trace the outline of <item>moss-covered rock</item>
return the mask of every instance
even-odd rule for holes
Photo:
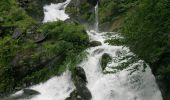
[[[100,60],[102,70],[104,71],[107,66],[108,63],[111,62],[112,59],[110,55],[106,53],[105,52],[102,56],[101,61]]]

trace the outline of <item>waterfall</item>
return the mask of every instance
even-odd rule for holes
[[[95,7],[95,31],[98,32],[99,30],[99,22],[98,9],[98,2]]]
[[[69,18],[69,16],[65,13],[65,9],[70,2],[72,0],[66,0],[65,2],[56,4],[51,3],[50,5],[45,5],[44,8],[44,14],[45,16],[43,22],[49,22],[61,20],[63,21]]]
[[[118,70],[120,69],[116,67],[123,62],[128,62],[128,59],[120,61],[119,60],[120,58],[128,56],[136,56],[127,48],[129,47],[117,46],[112,46],[107,43],[105,43],[105,40],[115,37],[117,38],[121,37],[116,33],[112,32],[101,32],[99,33],[94,30],[90,30],[88,31],[87,31],[90,37],[91,41],[99,41],[103,44],[101,46],[93,47],[87,49],[88,55],[87,59],[82,62],[79,66],[80,66],[85,70],[88,82],[87,86],[88,88],[91,92],[92,96],[92,100],[162,100],[161,92],[160,91],[157,85],[154,77],[149,66],[145,68],[144,64],[145,62],[141,60],[138,60],[138,61],[131,64],[126,68],[122,69],[124,70]],[[112,58],[113,59],[109,64],[108,63],[106,68],[103,72],[100,64],[102,56],[105,53],[109,54]],[[103,73],[105,72],[111,72],[107,74]],[[106,34],[112,34],[112,36],[108,35]],[[121,55],[117,54],[120,53]]]
[[[122,69],[117,68],[120,64],[124,62],[128,62],[129,59],[121,60],[120,59],[124,57],[131,56],[135,56],[129,49],[128,47],[120,46],[109,45],[108,43],[105,43],[105,40],[113,38],[120,38],[120,37],[117,33],[113,32],[100,32],[99,34],[98,23],[99,25],[98,18],[98,3],[95,7],[95,29],[93,30],[87,30],[88,36],[89,34],[90,41],[98,41],[102,43],[102,45],[101,46],[91,47],[86,50],[88,52],[87,59],[86,59],[79,64],[79,66],[83,68],[86,74],[88,83],[87,82],[87,87],[90,91],[92,95],[92,100],[162,100],[161,92],[160,91],[156,83],[155,78],[153,75],[149,66],[145,66],[144,67],[145,63],[143,60],[139,60]],[[30,88],[40,92],[40,95],[38,95],[30,99],[23,99],[26,100],[65,100],[69,95],[75,88],[73,83],[71,79],[71,72],[67,71],[62,74],[64,75],[54,77],[46,82],[41,84],[30,87]],[[45,12],[45,17],[44,22],[52,21],[56,21],[56,17],[59,20],[64,20],[68,18],[68,15],[66,16],[62,14],[57,12],[57,13],[54,11],[60,11],[64,12],[64,9],[62,10],[58,8],[65,7],[65,4],[68,4],[69,0],[65,1],[67,2],[56,4],[55,5],[55,6],[48,5],[50,6],[45,6],[46,11]],[[107,53],[112,58],[112,62],[108,63],[104,71],[103,73],[103,71],[100,64],[101,58],[104,53]],[[18,93],[14,94],[14,96],[22,93],[20,90]],[[111,72],[106,74],[104,72]]]

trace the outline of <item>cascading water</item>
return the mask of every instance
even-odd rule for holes
[[[87,31],[92,41],[95,40],[99,41],[103,44],[101,46],[89,48],[87,51],[89,54],[86,60],[85,60],[79,65],[83,67],[84,71],[85,70],[88,82],[87,86],[91,92],[93,97],[92,96],[92,100],[162,100],[161,94],[156,84],[154,76],[153,76],[149,67],[148,65],[145,69],[143,65],[144,61],[140,60],[135,63],[132,64],[128,67],[122,70],[118,70],[114,72],[116,68],[114,69],[117,65],[123,62],[127,62],[128,60],[121,61],[117,61],[120,57],[130,56],[134,55],[131,53],[127,47],[119,46],[111,46],[106,43],[103,42],[110,37],[107,36],[108,32],[106,32],[98,33],[92,30],[91,31]],[[110,55],[114,60],[108,64],[105,70],[106,72],[110,72],[112,73],[104,74],[103,72],[100,63],[101,58],[104,53],[106,53]],[[116,33],[109,33],[113,36],[117,37]],[[117,54],[121,52],[121,55]],[[116,59],[117,62],[115,62]]]
[[[98,25],[98,4],[95,8],[96,21],[96,25],[94,30],[87,30],[87,32],[89,36],[91,41],[98,41],[102,43],[102,45],[101,46],[93,47],[87,49],[88,54],[86,59],[78,66],[80,66],[84,69],[86,74],[88,83],[87,86],[90,91],[92,95],[92,100],[162,100],[161,92],[159,90],[155,81],[155,79],[153,75],[149,66],[144,66],[144,61],[140,60],[136,62],[131,64],[127,67],[122,70],[120,70],[116,67],[120,64],[124,62],[128,62],[128,59],[124,60],[119,60],[120,58],[128,56],[134,56],[127,47],[119,46],[112,46],[107,43],[104,41],[110,38],[119,38],[119,34],[112,32],[100,32],[99,34]],[[62,76],[57,76],[53,78],[42,84],[30,87],[30,88],[39,92],[40,92],[40,95],[34,96],[36,97],[24,99],[25,100],[65,100],[69,95],[75,88],[73,83],[71,80],[71,74],[68,70],[61,75]],[[66,7],[65,4],[69,4],[67,3],[71,0],[68,0],[64,3],[60,3],[55,6],[45,6],[44,10],[45,9],[49,11],[45,11],[45,15],[44,22],[51,21],[56,21],[56,18],[60,20],[65,20],[63,19],[68,18],[68,14],[66,18],[65,13],[64,13],[64,17],[62,14],[53,12],[54,8],[57,11],[62,9],[59,8],[65,7]],[[103,73],[103,71],[100,64],[101,58],[104,53],[108,54],[112,57],[112,61],[108,64]],[[22,91],[19,92],[13,95],[14,96],[22,94]],[[109,72],[111,73],[104,74],[104,72]],[[59,5],[63,5],[61,6],[59,7]],[[63,8],[62,12],[64,12]]]
[[[99,27],[98,14],[98,2],[95,7],[95,31],[98,32],[99,31]]]
[[[65,9],[70,2],[72,0],[66,0],[65,2],[61,3],[48,5],[44,6],[44,14],[45,16],[43,22],[47,22],[54,21],[62,20],[63,21],[69,18],[69,16],[65,13]]]

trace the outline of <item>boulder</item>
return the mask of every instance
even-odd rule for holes
[[[70,95],[71,96],[65,99],[66,100],[91,100],[92,96],[89,90],[86,86],[87,81],[84,69],[80,67],[76,67],[73,71],[73,75],[72,76],[73,82],[76,88]]]
[[[105,52],[102,56],[101,61],[101,66],[103,71],[104,71],[108,63],[111,62],[112,59],[110,55],[106,53]]]
[[[16,39],[17,38],[20,36],[21,36],[22,32],[23,33],[21,29],[20,28],[16,28],[13,33],[12,38]]]
[[[40,93],[34,90],[30,89],[25,89],[23,90],[25,95],[36,95],[40,94]]]
[[[89,43],[90,47],[93,47],[102,45],[102,43],[98,41],[93,41]]]
[[[87,83],[87,80],[84,69],[80,67],[76,67],[74,71],[75,75],[75,77],[77,77],[81,78],[84,82],[85,83]]]

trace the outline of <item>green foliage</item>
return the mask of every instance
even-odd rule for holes
[[[28,16],[24,10],[18,6],[17,2],[15,1],[17,0],[1,0],[0,3],[0,18],[2,19],[2,23],[0,23],[0,26],[5,27],[16,27],[20,28],[24,30],[31,26],[34,22],[35,23],[33,19],[32,21],[32,18]]]
[[[168,97],[169,90],[170,74],[169,66],[170,66],[170,16],[170,1],[168,0],[141,0],[138,7],[128,14],[123,27],[122,32],[125,38],[125,40],[132,51],[141,58],[145,60],[146,62],[150,64],[153,72],[156,76],[159,76],[158,80],[160,87],[161,88],[163,97],[165,100],[169,100]]]
[[[115,45],[120,46],[121,45],[125,45],[125,43],[124,39],[118,38],[114,38],[116,39],[110,39],[105,41],[105,43],[109,43],[111,45]]]
[[[104,23],[109,22],[113,20],[114,20],[115,17],[122,14],[123,13],[136,5],[138,0],[100,0],[99,11],[99,17],[100,15],[99,19],[101,24]]]
[[[87,47],[87,45],[89,41],[88,36],[83,26],[73,23],[55,22],[51,22],[42,25],[36,30],[31,34],[42,34],[47,37],[46,38],[42,43],[38,44],[29,39],[25,36],[25,38],[19,38],[18,40],[12,39],[12,37],[8,35],[6,35],[0,39],[0,82],[1,80],[0,87],[0,94],[5,93],[11,91],[16,87],[22,87],[24,83],[28,86],[32,84],[34,84],[45,81],[55,75],[59,75],[67,69],[73,69],[80,61],[84,56],[80,56],[80,55]]]
[[[2,92],[6,92],[10,90],[10,88],[14,85],[13,82],[14,81],[12,67],[11,68],[10,62],[14,56],[18,47],[18,41],[13,39],[9,36],[4,37],[6,38],[0,39],[0,93]]]
[[[54,22],[52,23],[47,23],[42,26],[38,31],[43,33],[49,37],[47,38],[51,38],[59,40],[63,40],[67,42],[70,42],[74,44],[74,46],[79,46],[81,43],[81,46],[87,45],[88,41],[89,41],[88,38],[88,37],[83,26],[75,24],[76,23],[64,24],[64,22]]]
[[[125,22],[125,24],[123,30],[124,36],[128,44],[132,50],[133,51],[148,62],[151,63],[153,63],[159,60],[159,58],[163,53],[168,52],[169,52],[170,43],[169,36],[170,38],[169,30],[170,30],[169,26],[170,20],[169,16],[170,14],[167,8],[167,4],[166,0],[144,0],[139,6],[137,10],[128,15],[128,17]]]

